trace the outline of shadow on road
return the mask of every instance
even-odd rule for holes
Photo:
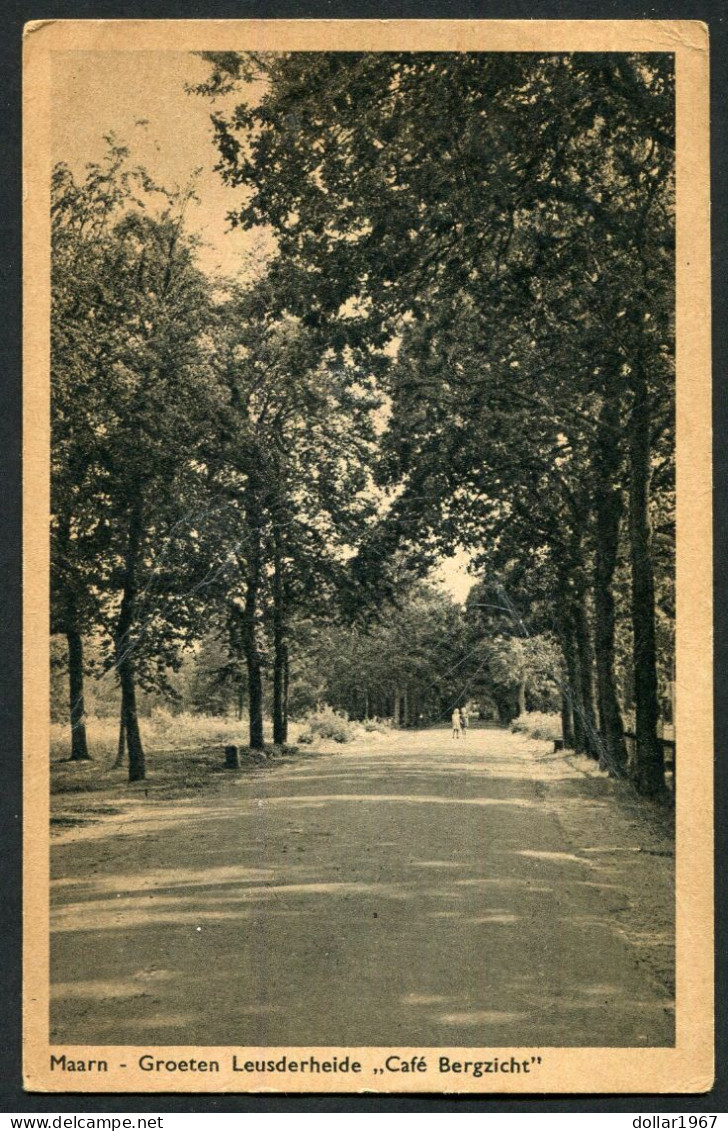
[[[624,822],[614,824],[610,784],[503,732],[473,731],[466,742],[449,745],[443,731],[396,735],[390,743],[272,767],[266,773],[231,784],[230,795],[191,804],[140,808],[83,835],[70,833],[56,849],[52,956],[53,978],[52,1039],[59,1042],[140,1044],[508,1046],[667,1045],[674,1041],[670,992],[651,977],[643,955],[651,947],[671,947],[671,922],[660,923],[640,947],[625,928],[636,902],[628,878],[640,856],[638,844],[625,843]]]

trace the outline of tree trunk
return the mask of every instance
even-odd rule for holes
[[[640,793],[654,796],[665,791],[663,748],[657,737],[659,710],[656,659],[654,583],[649,512],[650,464],[650,417],[646,376],[639,362],[633,370],[634,400],[629,431],[630,453],[630,500],[629,515],[630,553],[632,580],[632,609],[636,745],[635,756],[635,781]]]
[[[143,780],[145,776],[145,757],[138,724],[136,701],[134,643],[132,635],[136,612],[136,601],[138,589],[138,569],[141,550],[143,521],[141,500],[137,499],[130,515],[123,590],[115,638],[116,665],[122,692],[122,713],[128,751],[129,781]]]
[[[562,597],[562,616],[559,632],[567,679],[566,685],[562,690],[562,695],[568,702],[572,724],[572,736],[573,749],[578,753],[586,753],[586,740],[580,671],[579,657],[572,620],[565,612],[566,602]]]
[[[250,749],[262,751],[264,747],[263,712],[263,663],[258,634],[259,601],[262,582],[262,553],[263,511],[258,484],[251,476],[246,494],[245,502],[248,531],[248,546],[246,591],[243,618],[243,644],[245,653],[248,678],[249,720]]]
[[[71,761],[91,760],[88,749],[85,722],[83,654],[82,637],[75,627],[66,629],[68,649],[71,739]]]
[[[129,781],[145,780],[145,757],[138,723],[135,681],[133,666],[129,661],[123,660],[119,667],[119,672],[122,691],[122,708],[124,715],[124,722],[128,752],[129,772]]]
[[[512,721],[514,716],[513,709],[513,700],[512,693],[507,693],[494,689],[492,694],[496,707],[499,724],[503,726],[509,726]]]
[[[275,745],[284,745],[287,741],[286,675],[288,662],[287,653],[287,646],[285,642],[281,642],[275,647],[274,664],[273,703],[273,740]]]
[[[582,712],[584,751],[593,759],[598,759],[600,745],[596,722],[594,686],[594,657],[591,634],[586,606],[586,593],[581,593],[574,607],[574,625],[578,662],[578,673],[580,685],[580,708]]]
[[[288,738],[289,709],[290,666],[290,656],[288,648],[286,646],[285,654],[283,676],[283,716],[286,739]]]
[[[603,740],[600,759],[604,768],[620,776],[625,773],[627,758],[623,721],[617,693],[615,674],[615,605],[612,587],[617,557],[620,518],[622,506],[621,493],[613,487],[609,488],[605,485],[599,493],[596,508],[597,539],[595,557],[594,602],[594,626],[597,685],[600,731]]]
[[[527,678],[525,672],[521,674],[518,689],[518,716],[523,716],[526,712],[526,690]]]
[[[620,776],[626,772],[627,756],[623,723],[615,676],[615,608],[613,585],[619,545],[619,532],[623,509],[623,497],[618,481],[622,461],[620,405],[620,395],[623,378],[615,379],[611,370],[605,384],[603,402],[599,417],[599,429],[596,457],[594,589],[594,633],[596,660],[597,696],[601,739],[600,762],[605,769]]]
[[[124,763],[124,758],[126,751],[126,730],[123,706],[123,699],[120,711],[120,719],[116,759],[112,768],[117,769],[122,767]]]
[[[273,622],[274,665],[273,680],[273,741],[275,745],[284,745],[287,741],[287,689],[288,647],[286,639],[285,598],[283,555],[279,528],[277,524],[274,530]]]
[[[247,662],[249,693],[249,736],[251,749],[264,751],[263,706],[263,692],[262,669],[258,653],[254,650],[247,658]]]
[[[565,749],[574,749],[574,728],[571,699],[566,690],[562,688],[561,697],[561,711],[562,733],[563,744]]]

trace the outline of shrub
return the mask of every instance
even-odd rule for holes
[[[298,739],[299,742],[310,743],[316,738],[332,740],[338,743],[345,743],[351,741],[355,733],[355,729],[346,716],[325,705],[303,719],[304,728]]]
[[[553,741],[562,737],[561,719],[560,715],[540,712],[528,712],[513,720],[511,727],[513,733],[522,733],[532,738]]]
[[[376,717],[364,719],[361,724],[361,725],[365,732],[388,732],[391,728],[391,720],[383,720]]]

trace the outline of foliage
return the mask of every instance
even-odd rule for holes
[[[52,185],[52,267],[53,575],[57,629],[67,631],[72,609],[77,631],[94,624],[104,629],[107,643],[106,666],[118,671],[124,700],[132,776],[145,773],[135,705],[136,683],[147,689],[165,685],[165,672],[179,664],[179,650],[192,641],[202,609],[200,594],[205,572],[195,527],[197,514],[206,509],[205,482],[194,452],[212,408],[210,375],[203,340],[209,325],[211,288],[194,263],[194,244],[184,230],[184,209],[190,194],[167,193],[154,185],[142,170],[128,168],[128,152],[111,141],[104,165],[89,165],[81,182],[62,163],[54,169]]]
[[[409,721],[416,721],[420,713],[427,722],[441,717],[451,699],[458,700],[466,687],[470,669],[463,648],[464,636],[461,610],[448,596],[426,583],[410,581],[409,589],[399,594],[397,603],[383,602],[369,623],[329,625],[322,623],[308,626],[306,636],[302,637],[292,669],[292,701],[304,703],[314,688],[318,699],[329,703],[352,718],[391,717],[395,711],[394,698],[408,696]]]
[[[209,378],[200,343],[209,307],[207,283],[194,266],[192,244],[182,229],[184,201],[155,188],[141,170],[128,170],[126,149],[112,145],[105,166],[89,165],[85,180],[78,185],[67,168],[59,164],[53,176],[53,340],[52,344],[54,531],[65,517],[72,525],[72,549],[81,551],[90,538],[95,552],[88,586],[102,603],[102,614],[114,619],[113,593],[119,589],[131,506],[142,501],[149,512],[145,522],[139,617],[146,622],[134,639],[139,678],[155,684],[158,652],[175,628],[185,631],[181,594],[164,589],[175,560],[183,551],[192,557],[189,507],[195,493],[195,470],[184,457],[194,447],[209,393]],[[162,194],[162,208],[155,217],[137,194]],[[60,547],[53,556],[58,575],[62,575],[68,564]],[[143,663],[144,639],[154,635],[152,662]],[[79,505],[68,504],[66,485],[72,483]]]
[[[365,733],[370,733],[387,734],[391,728],[390,721],[380,719],[376,718],[365,718],[360,724]]]
[[[511,725],[511,730],[515,733],[521,733],[532,738],[551,741],[562,738],[562,732],[561,721],[558,715],[539,712],[527,712],[514,720]]]
[[[351,741],[355,736],[356,728],[350,724],[346,715],[331,708],[326,705],[321,705],[316,712],[308,715],[302,720],[303,728],[299,735],[298,741],[305,744],[318,739],[329,740],[342,744]]]
[[[144,775],[136,689],[205,710],[247,705],[251,747],[261,748],[269,674],[275,744],[285,743],[288,713],[313,714],[306,733],[348,734],[348,718],[387,717],[402,725],[441,718],[467,700],[495,709],[502,723],[528,711],[561,709],[564,738],[617,774],[626,770],[623,711],[635,707],[637,785],[648,794],[664,786],[657,723],[674,677],[673,76],[669,56],[511,53],[203,53],[212,73],[195,91],[210,98],[248,92],[235,111],[213,110],[222,177],[241,194],[233,222],[271,232],[277,254],[245,284],[205,279],[184,219],[191,193],[162,191],[111,138],[107,159],[77,179],[61,164],[53,174],[52,380],[53,384],[52,629],[67,636],[71,687],[82,687],[82,638],[103,642],[100,666],[120,678],[132,778]],[[480,579],[463,610],[424,581],[432,565],[458,545],[470,550]],[[82,725],[81,698],[71,693],[72,730]]]
[[[649,793],[661,788],[660,756],[656,741],[655,557],[651,544],[650,488],[662,461],[668,474],[672,451],[674,134],[673,75],[668,57],[619,55],[297,53],[223,64],[229,90],[238,78],[264,82],[264,94],[214,118],[224,179],[246,190],[236,220],[248,228],[270,224],[280,252],[270,271],[279,305],[335,343],[392,361],[381,370],[392,405],[379,476],[396,493],[380,531],[388,554],[397,542],[413,547],[414,560],[458,542],[495,559],[498,570],[536,558],[539,584],[552,613],[566,661],[574,658],[569,676],[585,725],[576,729],[576,741],[619,773],[625,757],[615,677],[614,579],[627,476],[634,686],[640,735],[639,786]],[[600,734],[595,733],[594,695],[598,698]]]

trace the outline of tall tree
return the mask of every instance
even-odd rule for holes
[[[587,745],[595,735],[588,615],[593,590],[599,657],[597,680],[600,734],[612,766],[624,765],[624,745],[613,674],[612,574],[620,525],[622,468],[627,468],[637,731],[637,785],[648,794],[663,788],[662,754],[656,732],[657,708],[653,550],[650,529],[650,488],[656,418],[668,428],[671,402],[672,298],[673,87],[669,60],[654,55],[300,54],[212,62],[226,83],[263,75],[267,86],[229,119],[215,115],[223,176],[247,191],[238,219],[246,226],[271,224],[281,253],[272,268],[282,304],[331,336],[376,350],[403,339],[411,325],[427,340],[415,365],[434,382],[447,369],[451,344],[466,335],[494,372],[479,395],[483,404],[511,400],[511,419],[537,431],[557,424],[573,450],[585,445],[590,497],[575,526],[586,520],[585,543],[569,579],[578,688]],[[453,414],[451,434],[467,434],[467,412],[458,404],[440,410]],[[453,490],[453,484],[434,469],[427,490]],[[489,429],[480,434],[481,463],[498,437]],[[472,377],[461,384],[466,406],[479,392]],[[424,453],[411,441],[407,474]],[[529,342],[531,363],[518,356]],[[493,475],[486,489],[499,495]],[[617,420],[620,441],[611,442]]]
[[[205,486],[195,452],[209,421],[209,378],[203,334],[209,302],[209,285],[194,264],[194,248],[184,229],[184,199],[156,188],[141,170],[129,169],[126,149],[112,145],[105,164],[89,166],[80,182],[62,165],[54,176],[54,215],[58,247],[81,268],[76,279],[64,275],[66,309],[56,311],[54,416],[58,435],[67,427],[76,459],[69,461],[65,447],[55,444],[64,468],[56,481],[87,485],[88,507],[73,516],[76,547],[94,536],[93,576],[88,583],[98,607],[94,618],[106,627],[112,647],[108,662],[116,670],[121,687],[123,727],[128,748],[130,780],[145,777],[145,761],[137,714],[136,686],[163,683],[166,666],[176,663],[178,644],[189,639],[199,602],[199,583],[205,572],[194,537],[194,502]],[[56,570],[65,570],[63,539],[56,539]],[[62,531],[65,517],[59,507],[56,527]],[[75,416],[67,416],[69,400]]]
[[[99,617],[99,589],[104,579],[104,556],[109,544],[103,494],[97,490],[103,462],[100,425],[104,418],[104,398],[94,378],[101,345],[94,315],[102,282],[97,273],[96,243],[124,194],[116,180],[122,173],[126,152],[112,144],[104,166],[92,166],[84,183],[77,185],[67,167],[61,164],[53,170],[51,191],[51,632],[63,634],[67,640],[72,761],[90,758],[85,725],[84,677],[84,635]]]
[[[234,547],[238,574],[232,580],[233,590],[239,589],[231,619],[234,648],[240,643],[247,663],[251,747],[263,748],[263,674],[267,664],[266,628],[272,628],[274,742],[287,740],[287,693],[289,662],[289,619],[293,610],[305,603],[310,610],[323,609],[336,593],[345,560],[375,508],[372,494],[367,492],[375,443],[372,413],[379,404],[368,377],[347,354],[326,349],[296,318],[273,318],[269,281],[263,277],[244,288],[234,287],[219,309],[215,367],[222,395],[217,437],[206,449],[206,462],[217,486],[230,500],[225,538]],[[229,600],[231,576],[223,573],[223,600]]]

